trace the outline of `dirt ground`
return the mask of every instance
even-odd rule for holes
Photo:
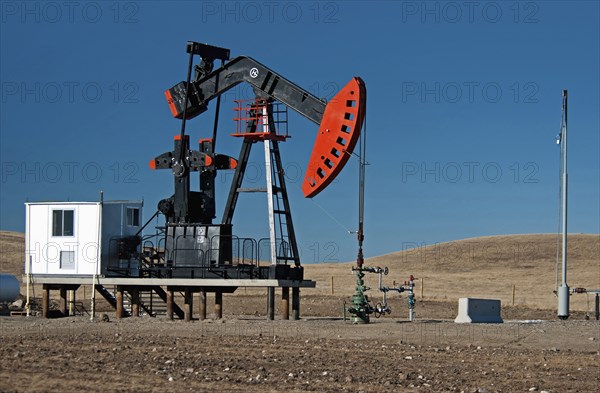
[[[444,392],[595,392],[600,384],[600,322],[583,318],[592,310],[593,298],[587,295],[573,295],[569,321],[556,320],[556,299],[553,294],[555,238],[551,234],[484,238],[436,245],[370,259],[369,264],[390,267],[387,285],[404,281],[408,272],[418,276],[416,322],[408,322],[406,296],[394,294],[389,299],[393,314],[374,320],[368,325],[354,325],[342,319],[342,310],[356,286],[348,264],[305,265],[306,277],[317,281],[318,288],[301,290],[301,321],[282,321],[279,316],[280,302],[276,301],[276,321],[266,321],[266,289],[241,288],[223,297],[223,320],[212,320],[214,297],[208,294],[208,320],[187,322],[147,317],[116,319],[112,308],[98,296],[96,321],[89,320],[91,286],[82,286],[77,293],[77,303],[84,316],[52,319],[0,316],[0,392],[151,392],[155,391],[238,392],[336,391],[365,392],[439,391]],[[599,235],[575,235],[573,241],[571,285],[597,288],[600,283]],[[503,324],[459,325],[452,322],[457,313],[457,298],[465,296],[502,299]],[[1,232],[0,237],[0,264],[2,271],[22,276],[23,234]],[[39,305],[40,287],[33,286],[31,292]],[[373,290],[370,295],[375,302],[380,301],[381,294]],[[52,294],[53,307],[57,308],[58,292]],[[101,322],[101,314],[106,313],[111,322]],[[199,309],[196,297],[193,307],[197,317]],[[176,294],[176,303],[183,304],[180,294]],[[375,276],[368,283],[376,286]]]
[[[225,319],[187,322],[147,317],[116,319],[113,312],[107,312],[111,322],[92,321],[86,316],[52,319],[0,316],[0,392],[100,391],[106,392],[213,391],[233,392],[242,391],[280,392],[287,391],[343,391],[358,392],[417,391],[514,392],[535,391],[562,392],[570,391],[593,392],[600,384],[600,321],[583,320],[583,315],[575,314],[567,321],[553,320],[552,311],[505,307],[503,311],[504,324],[457,325],[447,318],[454,318],[456,305],[442,302],[423,302],[418,305],[416,322],[408,322],[399,303],[392,316],[374,320],[368,325],[354,325],[340,317],[304,316],[300,321],[266,320],[261,305],[265,297],[258,296],[241,307],[238,296],[226,296],[224,307]],[[302,308],[309,314],[322,314],[327,303],[303,296]],[[231,314],[242,309],[253,315]],[[444,315],[433,320],[427,315]]]

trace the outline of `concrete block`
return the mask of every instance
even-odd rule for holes
[[[458,315],[455,320],[455,323],[503,323],[501,316],[501,300],[489,299],[461,298],[459,300]]]

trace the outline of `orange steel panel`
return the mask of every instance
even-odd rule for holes
[[[347,162],[359,138],[366,111],[366,88],[363,80],[355,76],[345,87],[341,89],[331,101],[327,104],[307,169],[302,188],[305,197],[312,198],[322,191],[335,179]]]
[[[173,117],[177,117],[178,113],[177,112],[176,106],[174,104],[173,99],[169,90],[165,90],[164,93],[169,106],[171,112],[173,116]]]

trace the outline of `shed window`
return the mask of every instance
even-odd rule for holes
[[[74,236],[74,210],[53,210],[52,229],[52,236]]]
[[[75,252],[73,251],[61,251],[60,254],[60,268],[63,269],[75,269]]]
[[[132,226],[136,226],[136,227],[140,225],[139,209],[137,208],[127,208],[127,225]]]

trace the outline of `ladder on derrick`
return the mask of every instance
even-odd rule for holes
[[[270,241],[271,247],[272,264],[286,264],[292,261],[296,267],[300,265],[299,256],[295,236],[293,224],[285,180],[285,174],[283,170],[279,148],[277,141],[269,141],[265,140],[265,157],[267,172],[267,189],[269,208]]]
[[[231,135],[244,138],[235,174],[233,180],[223,219],[223,224],[231,224],[237,200],[240,192],[266,192],[268,205],[270,261],[272,265],[294,263],[295,266],[300,266],[300,261],[286,185],[283,165],[278,143],[287,140],[287,108],[281,104],[281,108],[270,100],[258,99],[246,108],[238,107],[238,111],[246,111],[246,116],[240,114],[235,119],[238,123],[237,132]],[[242,188],[243,180],[252,145],[262,140],[264,146],[266,177],[266,188]],[[246,121],[244,131],[239,125],[240,121]]]

